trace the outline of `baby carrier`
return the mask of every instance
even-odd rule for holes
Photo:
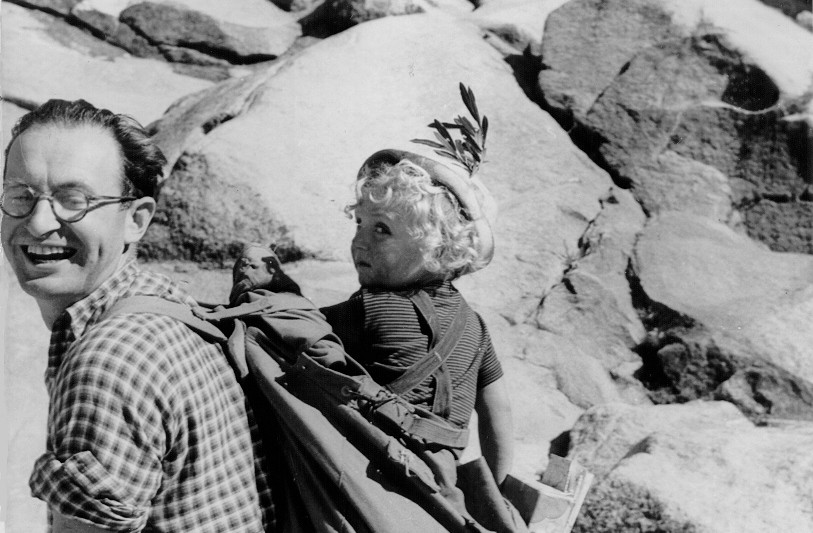
[[[271,293],[266,297],[231,307],[190,307],[153,296],[135,296],[118,301],[105,316],[143,312],[167,315],[183,322],[204,339],[222,344],[264,433],[265,453],[275,466],[279,483],[275,496],[279,530],[287,532],[453,532],[458,533],[527,531],[527,522],[542,518],[559,520],[563,526],[544,531],[568,532],[576,517],[571,504],[569,516],[561,502],[547,508],[556,510],[556,516],[540,516],[540,492],[528,491],[528,486],[509,476],[505,486],[516,495],[524,512],[519,512],[502,496],[482,458],[457,468],[458,487],[443,487],[442,465],[433,460],[432,449],[452,449],[456,459],[468,441],[468,430],[458,428],[441,417],[448,409],[448,377],[443,364],[460,337],[465,326],[466,309],[460,308],[447,333],[438,339],[434,311],[426,293],[418,293],[413,302],[434,333],[428,354],[387,387],[377,384],[360,364],[348,355],[340,371],[321,364],[304,352],[331,332],[323,321],[307,319],[314,308],[308,300],[291,293]],[[405,401],[401,395],[432,375],[437,381],[436,400],[431,411]],[[566,472],[559,493],[568,497],[574,477]]]

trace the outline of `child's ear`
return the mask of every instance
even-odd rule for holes
[[[126,220],[125,233],[125,244],[131,244],[137,242],[142,238],[148,227],[156,211],[156,202],[154,198],[150,197],[143,197],[133,201],[128,208],[128,215]]]

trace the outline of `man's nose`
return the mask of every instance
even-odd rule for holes
[[[57,230],[61,227],[61,223],[56,217],[49,199],[45,198],[39,198],[36,203],[33,211],[28,216],[26,226],[28,230],[33,236],[40,237]]]

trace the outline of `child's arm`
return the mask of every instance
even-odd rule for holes
[[[479,390],[475,406],[478,417],[478,430],[481,450],[484,457],[491,470],[498,485],[502,483],[512,467],[514,451],[512,415],[504,377],[503,377]]]

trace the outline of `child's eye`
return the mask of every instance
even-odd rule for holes
[[[391,234],[391,231],[387,225],[382,223],[377,223],[374,228],[375,228],[375,232],[380,234],[389,235]]]

